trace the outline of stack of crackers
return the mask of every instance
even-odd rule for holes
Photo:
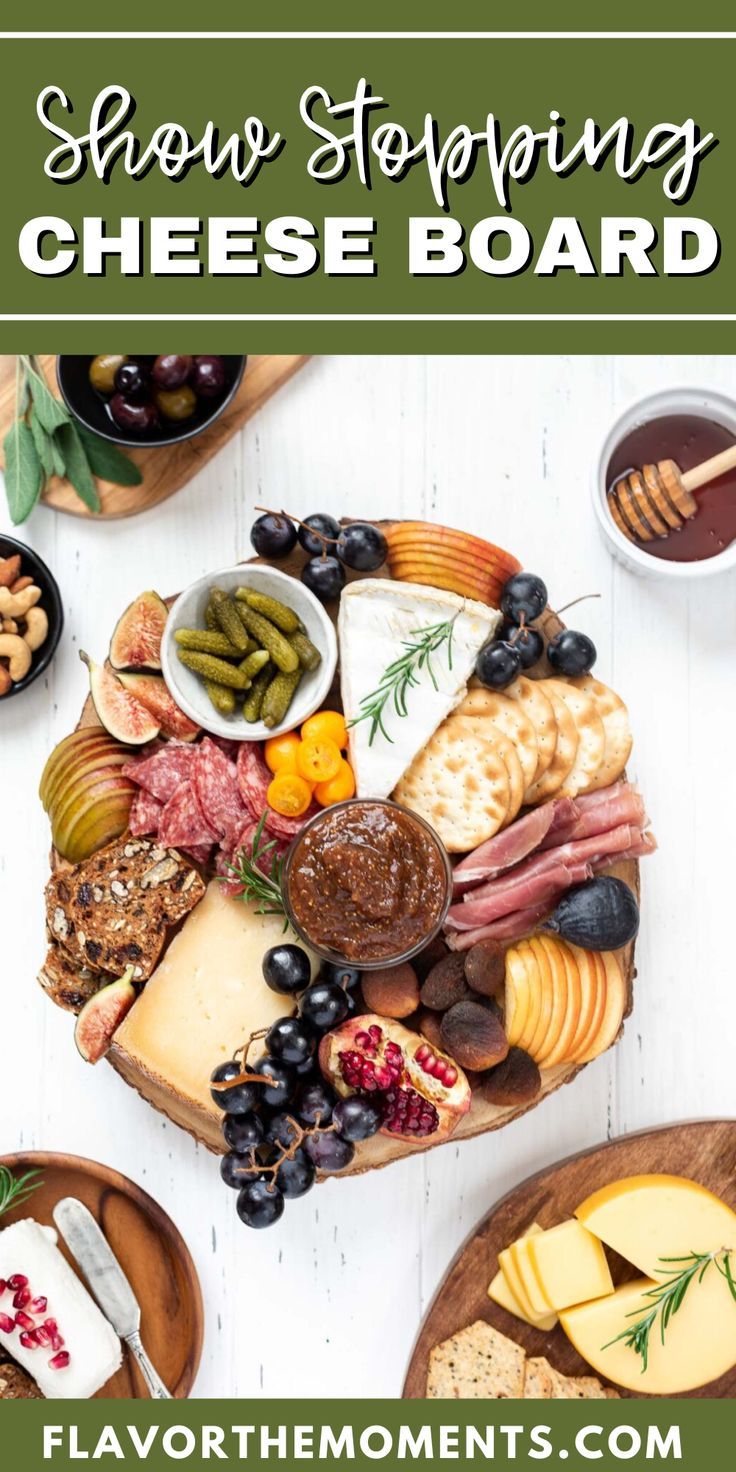
[[[430,1399],[589,1399],[618,1398],[618,1393],[593,1376],[568,1377],[560,1373],[543,1357],[528,1358],[522,1348],[483,1320],[479,1320],[436,1346],[430,1353],[426,1395]]]
[[[519,676],[503,693],[476,686],[441,724],[401,778],[393,794],[395,800],[420,814],[435,828],[450,853],[470,852],[514,820],[522,807],[609,786],[622,776],[632,745],[627,708],[618,695],[589,674],[575,679],[554,678],[534,680]]]

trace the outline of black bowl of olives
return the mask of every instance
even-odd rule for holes
[[[240,355],[58,355],[57,376],[62,397],[72,414],[89,430],[117,444],[130,447],[170,445],[192,437],[207,429],[230,405],[240,386],[247,359]]]

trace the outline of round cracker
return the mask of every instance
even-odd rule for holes
[[[549,767],[525,794],[525,804],[530,805],[539,803],[559,794],[574,766],[579,740],[576,724],[567,703],[551,688],[544,690],[553,710],[557,733],[555,751]],[[545,686],[555,683],[544,681]]]
[[[624,770],[632,749],[633,741],[629,720],[628,710],[623,700],[611,689],[590,674],[574,678],[571,682],[594,700],[602,720],[605,734],[605,748],[603,760],[593,780],[587,790],[596,790],[609,786],[620,778]]]
[[[482,717],[506,736],[515,746],[524,777],[524,790],[536,779],[539,748],[535,726],[520,701],[501,693],[481,687],[470,689],[454,713],[463,716]]]
[[[591,696],[565,680],[552,679],[543,681],[550,695],[556,694],[567,706],[574,721],[578,735],[578,745],[574,763],[558,794],[572,797],[589,789],[599,770],[604,759],[606,740],[603,724],[597,705]]]
[[[500,754],[488,741],[460,723],[448,719],[440,726],[400,780],[393,794],[395,800],[425,818],[438,834],[450,853],[469,853],[497,832],[506,820],[509,807],[510,785],[508,768]]]
[[[448,719],[457,724],[468,726],[476,735],[481,737],[497,750],[507,767],[510,785],[508,810],[503,827],[516,817],[521,807],[527,786],[517,747],[496,725],[480,716],[461,715],[458,708]]]
[[[552,704],[545,692],[540,681],[533,681],[524,676],[519,676],[504,692],[507,697],[517,701],[534,726],[537,738],[537,766],[534,779],[536,782],[546,772],[553,760],[557,744],[557,725]]]

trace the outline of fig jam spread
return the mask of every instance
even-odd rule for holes
[[[404,809],[383,801],[354,800],[327,810],[309,824],[297,840],[288,865],[288,903],[298,928],[316,949],[333,951],[345,960],[360,962],[390,961],[413,950],[435,931],[445,911],[449,885],[446,866],[440,843],[428,827]]]

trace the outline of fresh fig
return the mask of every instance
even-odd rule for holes
[[[108,1051],[114,1034],[135,1000],[136,990],[132,982],[133,967],[128,967],[121,978],[103,987],[91,997],[77,1016],[74,1034],[75,1043],[81,1056],[89,1063],[97,1063]]]
[[[80,656],[89,669],[90,692],[98,718],[106,730],[117,739],[128,745],[142,745],[154,739],[159,734],[160,725],[150,711],[122,686],[117,676],[103,666],[97,665],[84,651],[80,651]]]
[[[636,899],[628,885],[615,877],[602,875],[584,882],[570,889],[561,899],[552,915],[544,922],[543,929],[551,931],[567,941],[582,948],[597,951],[611,951],[626,945],[636,937],[639,925],[639,909]]]
[[[395,1021],[370,1013],[346,1021],[324,1037],[320,1043],[319,1060],[323,1075],[342,1098],[356,1093],[370,1095],[381,1108],[381,1133],[415,1143],[430,1139],[435,1143],[448,1138],[470,1108],[471,1092],[466,1076],[454,1061],[423,1038]]]
[[[130,673],[121,673],[118,677],[121,684],[160,722],[160,733],[167,738],[187,742],[193,741],[202,729],[187,717],[174,700],[163,678],[152,674]]]
[[[116,624],[110,644],[109,657],[110,663],[115,670],[142,669],[161,671],[160,646],[168,611],[161,597],[155,591],[146,591],[138,596],[126,609]]]

